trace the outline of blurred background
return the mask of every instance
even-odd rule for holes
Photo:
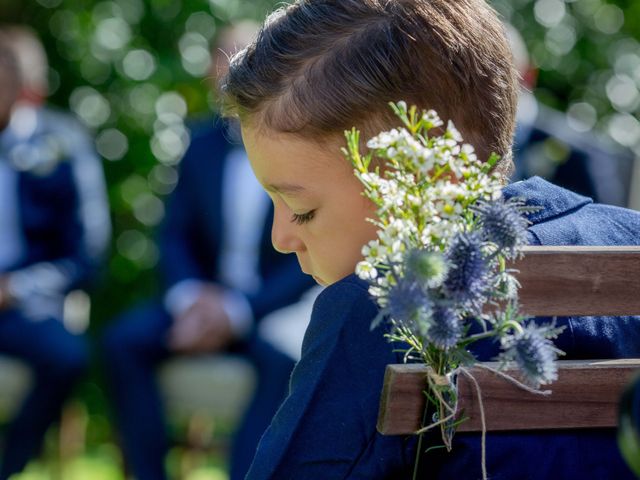
[[[25,24],[40,35],[49,57],[50,104],[74,113],[92,133],[106,176],[113,229],[113,238],[107,266],[90,297],[76,299],[79,320],[75,328],[96,333],[110,319],[138,300],[156,294],[159,288],[154,271],[159,255],[153,232],[165,214],[164,200],[177,184],[177,166],[190,141],[189,121],[210,115],[217,102],[206,79],[210,66],[209,44],[223,24],[247,18],[261,20],[278,2],[267,0],[0,0],[0,24]],[[516,151],[519,175],[541,174],[605,202],[640,208],[640,23],[640,3],[632,0],[492,0],[496,8],[520,34],[523,44],[522,70],[526,86],[533,91],[539,117],[525,133],[541,130],[537,138],[524,140]],[[96,366],[68,403],[59,426],[49,430],[44,458],[32,464],[18,479],[123,479],[121,457],[110,425],[100,371]],[[229,433],[236,419],[234,405],[220,405],[213,414],[205,394],[199,401],[196,393],[180,397],[190,376],[167,372],[167,389],[175,401],[169,404],[173,446],[167,465],[178,479],[227,479],[224,464]],[[5,424],[23,387],[18,365],[0,365],[0,423]],[[81,310],[90,304],[90,321],[82,319]],[[584,179],[577,181],[575,173],[577,168],[584,169]],[[199,373],[191,365],[196,385]]]

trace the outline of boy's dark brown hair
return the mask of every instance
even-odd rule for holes
[[[355,126],[362,130],[367,138],[398,124],[387,102],[402,100],[422,108],[436,110],[443,119],[454,121],[468,143],[473,143],[482,159],[494,151],[503,157],[500,168],[503,172],[509,169],[518,89],[517,75],[503,27],[495,12],[482,0],[299,0],[292,5],[277,10],[266,21],[256,41],[232,59],[229,73],[220,86],[225,113],[277,131],[295,133],[310,139],[321,139],[331,137]]]

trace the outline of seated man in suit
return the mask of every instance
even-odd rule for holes
[[[33,386],[8,428],[0,471],[0,479],[4,480],[23,469],[29,460],[38,453],[46,429],[58,416],[63,402],[89,361],[84,338],[68,331],[63,323],[63,306],[65,295],[71,290],[85,284],[91,278],[104,253],[110,234],[105,188],[100,162],[85,131],[68,115],[52,111],[41,106],[46,94],[46,60],[41,45],[26,29],[10,29],[0,38],[0,130],[4,130],[0,135],[0,353],[25,361],[34,373]],[[22,56],[34,53],[36,68],[23,68],[28,64]],[[24,45],[24,37],[34,41]]]
[[[155,379],[156,367],[170,356],[228,351],[245,355],[256,368],[258,383],[254,396],[235,439],[231,459],[231,479],[244,479],[260,438],[286,393],[294,360],[259,334],[258,322],[269,313],[293,303],[313,285],[313,281],[301,272],[296,259],[276,252],[271,245],[270,227],[273,215],[269,199],[256,181],[241,143],[239,127],[216,119],[193,131],[190,147],[181,162],[179,181],[168,202],[166,217],[160,233],[160,260],[166,286],[163,298],[138,307],[115,320],[104,335],[105,360],[125,456],[131,471],[138,480],[157,480],[165,478],[164,459],[167,448],[163,411]],[[223,75],[227,60],[222,51],[232,51],[248,40],[247,30],[253,35],[256,27],[249,28],[243,23],[222,33],[212,62]]]

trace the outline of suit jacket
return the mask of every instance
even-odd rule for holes
[[[216,120],[195,128],[191,143],[180,165],[180,179],[168,202],[165,220],[160,232],[160,264],[167,289],[185,280],[193,279],[210,282],[219,282],[218,274],[223,238],[223,174],[228,156],[232,149],[241,147],[238,134],[224,122]],[[302,273],[295,256],[281,254],[275,251],[271,243],[271,227],[273,216],[273,209],[271,205],[262,226],[260,245],[258,272],[261,279],[261,287],[255,292],[244,292],[256,321],[272,311],[297,301],[300,295],[314,285],[313,279]]]
[[[39,303],[51,305],[58,303],[69,290],[85,285],[91,279],[102,260],[110,238],[110,224],[104,178],[100,161],[93,148],[93,142],[84,129],[69,115],[46,109],[23,108],[18,110],[20,129],[13,125],[0,136],[0,159],[16,172],[17,178],[16,200],[19,236],[22,242],[21,254],[5,271],[10,273],[10,288],[20,307],[30,308]],[[47,308],[38,314],[46,314]]]
[[[327,288],[318,298],[303,345],[302,358],[293,372],[290,394],[262,439],[255,459],[247,478],[251,480],[324,479],[410,479],[415,459],[416,439],[412,436],[381,436],[375,426],[386,364],[403,362],[384,338],[382,329],[370,331],[369,327],[378,310],[367,292],[367,285],[352,275]],[[617,450],[614,431],[586,431],[488,434],[487,465],[490,479],[632,479]],[[588,199],[555,186],[538,178],[506,186],[505,195],[523,197],[531,204],[545,207],[531,216],[530,242],[543,245],[636,245],[640,243],[640,213],[594,204]],[[560,320],[569,326],[562,335],[559,344],[569,358],[610,358],[640,355],[640,318],[583,317]],[[452,453],[447,454],[438,449],[422,455],[420,479],[480,479],[480,436],[476,434],[456,434]],[[482,360],[492,359],[498,353],[495,344],[487,343],[477,348],[475,354]],[[427,437],[426,445],[437,444],[437,437]]]

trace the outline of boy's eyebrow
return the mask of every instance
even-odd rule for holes
[[[291,195],[295,195],[302,192],[306,189],[300,185],[285,183],[281,184],[269,184],[265,185],[265,189],[270,192]]]

